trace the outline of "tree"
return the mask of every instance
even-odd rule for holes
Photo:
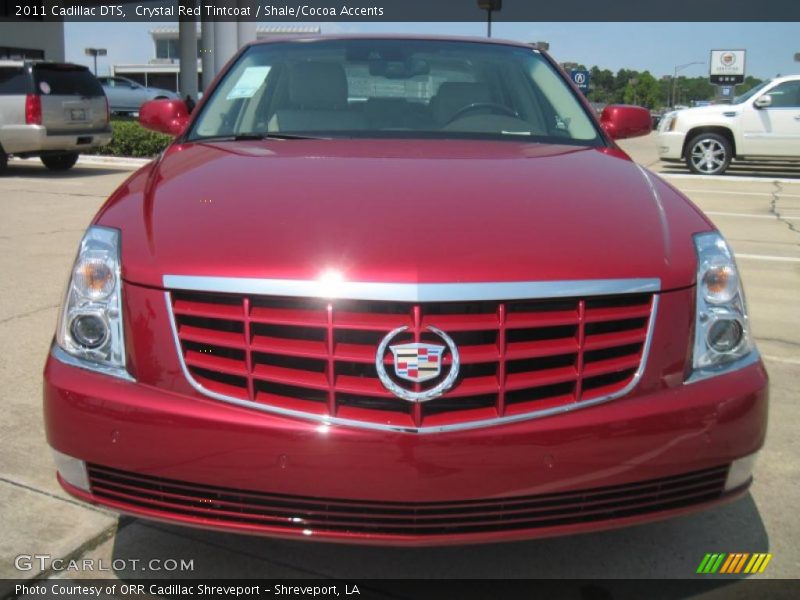
[[[620,69],[615,76],[613,99],[613,102],[622,103],[625,101],[625,90],[631,79],[637,79],[639,74],[636,70]]]
[[[603,103],[608,103],[612,102],[614,91],[615,80],[614,75],[609,69],[603,69],[595,66],[590,69],[590,86],[591,90],[589,95],[589,99],[594,102]]]
[[[662,108],[670,102],[673,86],[673,77],[668,75],[657,81],[649,71],[642,72],[630,69],[621,69],[615,74],[608,70],[593,65],[589,70],[590,74],[590,90],[587,97],[590,101],[602,104],[621,103],[633,103],[653,109]],[[717,97],[718,88],[710,83],[707,76],[699,76],[691,78],[680,77],[674,82],[676,91],[682,103],[689,104],[695,101],[708,101]],[[755,77],[747,76],[743,84],[736,86],[735,94],[742,94],[762,82]],[[569,66],[582,67],[575,62]],[[630,83],[635,80],[635,84]],[[677,98],[674,103],[678,103]]]
[[[628,80],[623,92],[623,99],[626,104],[637,104],[652,109],[662,105],[662,96],[660,87],[656,79],[651,75],[649,71],[645,71]]]

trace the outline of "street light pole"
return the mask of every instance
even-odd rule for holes
[[[674,66],[674,73],[672,83],[671,101],[670,103],[673,108],[675,105],[675,101],[677,82],[677,76],[678,72],[684,69],[694,65],[703,65],[707,63],[700,61],[695,61],[693,62],[687,63],[680,65]]]
[[[107,56],[107,49],[103,48],[85,48],[85,55],[93,57],[94,69],[94,75],[97,76],[97,56]]]

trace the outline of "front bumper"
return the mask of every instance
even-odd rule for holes
[[[110,126],[100,129],[92,129],[58,132],[48,131],[47,127],[35,125],[6,126],[2,132],[2,143],[4,151],[9,154],[30,155],[49,152],[62,151],[84,151],[108,145],[112,139],[112,132]]]
[[[88,491],[61,481],[66,490],[83,500],[139,516],[200,527],[283,537],[366,543],[424,545],[521,539],[599,530],[665,518],[729,500],[745,492],[750,481],[729,490],[722,489],[728,464],[757,451],[764,441],[767,415],[767,375],[760,361],[725,375],[674,387],[663,386],[647,393],[558,416],[481,429],[425,435],[329,426],[259,412],[94,373],[62,363],[51,355],[45,369],[44,401],[48,441],[55,450],[89,464]],[[437,527],[420,526],[438,518]]]
[[[659,157],[663,160],[683,160],[683,146],[685,138],[685,133],[681,132],[659,132],[656,140]]]

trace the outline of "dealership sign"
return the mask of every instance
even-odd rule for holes
[[[571,70],[570,75],[571,78],[576,85],[582,92],[587,93],[589,90],[589,80],[590,76],[589,71],[585,70],[579,70]]]
[[[710,83],[720,85],[734,85],[743,83],[745,74],[745,50],[712,50],[710,62]]]

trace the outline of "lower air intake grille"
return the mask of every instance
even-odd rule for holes
[[[520,530],[608,520],[691,506],[721,498],[728,469],[728,465],[681,475],[627,484],[563,493],[529,496],[470,500],[454,502],[397,503],[280,495],[202,485],[136,474],[90,464],[88,470],[93,495],[121,510],[159,512],[165,517],[199,519],[218,525],[232,524],[317,532],[345,532],[371,534],[428,535]]]

